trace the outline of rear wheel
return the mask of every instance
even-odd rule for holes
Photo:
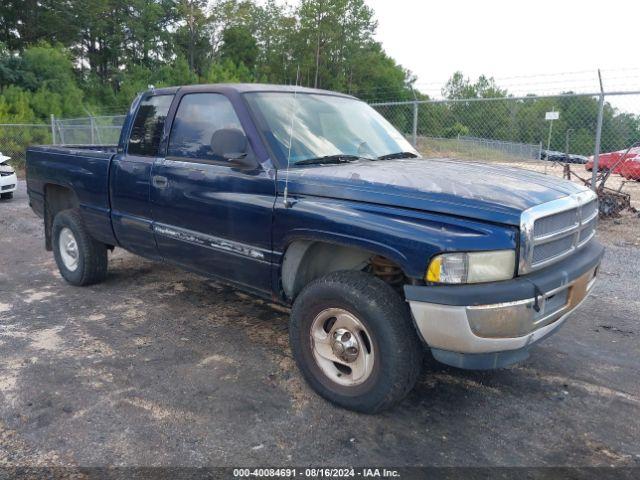
[[[107,246],[97,241],[90,236],[77,210],[65,210],[55,216],[52,229],[54,258],[61,274],[66,281],[77,286],[91,285],[105,279],[107,271]]]
[[[290,323],[290,341],[295,360],[308,383],[323,397],[345,408],[367,413],[375,413],[389,408],[400,402],[413,387],[420,372],[422,349],[405,303],[392,288],[381,280],[363,272],[345,271],[330,274],[311,283],[303,290],[294,303]]]

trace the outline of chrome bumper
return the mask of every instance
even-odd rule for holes
[[[447,305],[409,300],[411,311],[417,328],[425,343],[433,350],[452,352],[463,354],[478,354],[509,351],[526,348],[549,334],[563,324],[569,314],[577,308],[591,291],[595,283],[597,265],[573,280],[557,288],[537,294],[537,298],[529,298],[510,302],[471,306]]]

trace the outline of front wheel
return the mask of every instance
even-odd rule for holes
[[[78,211],[74,210],[65,210],[55,216],[52,229],[54,258],[62,276],[67,282],[77,286],[83,286],[98,283],[106,277],[108,260],[107,253],[107,246],[97,241],[90,236]]]
[[[414,386],[420,372],[422,356],[422,347],[412,324],[407,305],[392,288],[381,280],[366,273],[354,271],[334,272],[312,282],[300,293],[293,306],[290,322],[290,341],[294,357],[303,375],[312,388],[325,398],[345,408],[366,413],[374,413],[390,408],[402,400]]]

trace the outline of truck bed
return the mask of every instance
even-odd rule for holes
[[[28,190],[31,206],[38,215],[45,217],[44,201],[48,189],[66,188],[74,192],[83,217],[87,225],[97,238],[107,243],[114,240],[110,221],[109,180],[110,163],[117,150],[116,145],[41,145],[27,148],[26,155],[26,170]]]

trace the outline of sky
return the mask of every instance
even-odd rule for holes
[[[640,15],[640,3],[636,0],[608,0],[604,2],[564,0],[448,0],[364,0],[374,10],[378,23],[377,38],[390,56],[417,76],[416,88],[434,97],[454,71],[459,70],[474,79],[481,74],[494,77],[513,94],[551,94],[569,90],[585,92],[598,91],[597,69],[602,68],[605,90],[640,90],[640,56],[636,53],[640,39],[636,22]]]

